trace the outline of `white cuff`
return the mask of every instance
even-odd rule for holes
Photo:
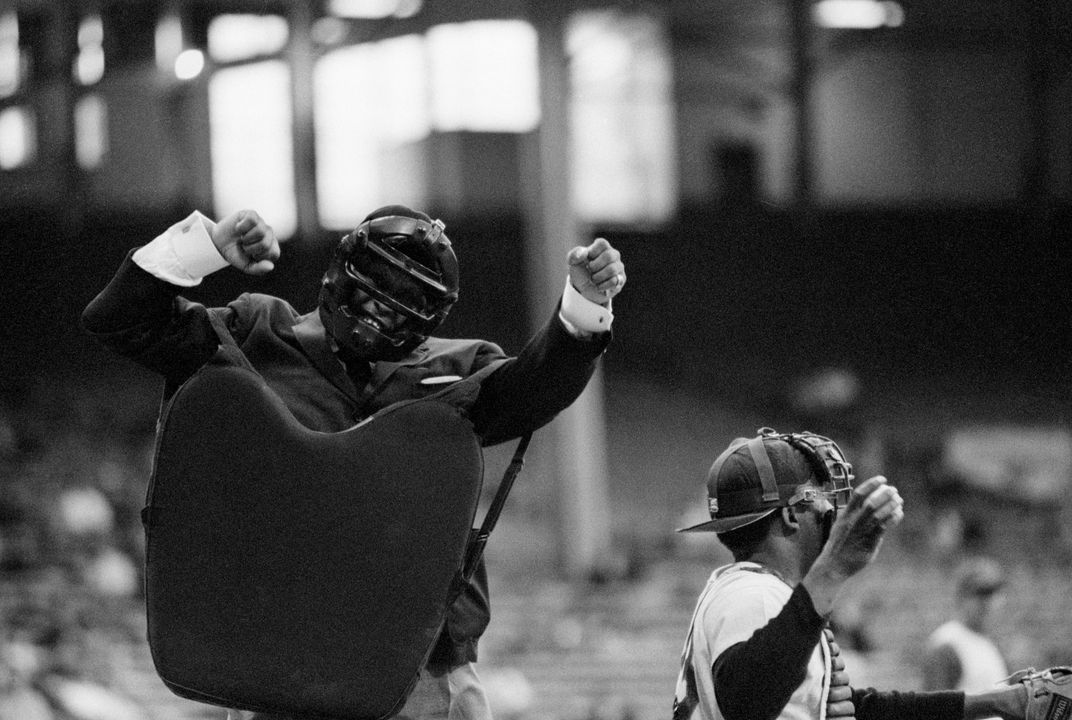
[[[598,333],[610,330],[613,318],[609,300],[607,307],[590,301],[578,292],[567,277],[561,305],[560,318],[574,335],[578,331],[585,333]]]
[[[216,224],[196,210],[185,219],[173,225],[166,231],[144,246],[135,251],[132,257],[133,261],[149,273],[174,285],[189,287],[198,285],[204,276],[228,266],[228,261],[222,257],[212,241],[210,233]]]

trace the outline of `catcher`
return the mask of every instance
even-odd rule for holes
[[[714,570],[698,601],[683,651],[674,704],[674,720],[686,720],[696,712],[704,720],[810,719],[855,717],[861,720],[927,719],[942,720],[996,717],[1020,720],[1060,720],[1072,717],[1072,667],[1022,672],[985,691],[969,693],[957,691],[901,692],[852,688],[837,644],[826,623],[844,583],[872,562],[886,532],[903,521],[903,502],[896,488],[879,475],[854,486],[852,468],[834,441],[808,432],[782,434],[765,427],[753,439],[737,438],[714,462],[706,478],[710,520],[682,530],[689,532],[713,532],[733,555],[734,562]]]

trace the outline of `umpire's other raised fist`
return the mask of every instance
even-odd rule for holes
[[[574,288],[591,302],[605,304],[622,290],[626,281],[625,268],[619,252],[604,238],[598,238],[587,246],[575,246],[567,256],[570,280]]]
[[[274,262],[280,257],[280,247],[274,232],[270,226],[254,210],[240,210],[225,217],[212,228],[211,235],[212,240],[221,255],[233,266],[246,273],[256,275],[265,274],[274,269]]]

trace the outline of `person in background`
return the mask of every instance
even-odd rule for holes
[[[971,692],[986,689],[1010,675],[1006,660],[1001,651],[987,633],[989,621],[1002,599],[1005,577],[1000,565],[991,558],[977,557],[964,560],[956,570],[955,604],[956,616],[935,629],[927,640],[922,663],[922,685],[924,689],[954,689]]]

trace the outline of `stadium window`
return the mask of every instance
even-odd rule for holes
[[[103,45],[104,34],[103,23],[99,15],[91,15],[82,19],[79,25],[77,36],[78,51],[75,60],[74,77],[82,85],[87,86],[99,82],[103,76],[105,67],[105,57]]]
[[[408,35],[331,51],[319,60],[314,69],[314,116],[315,120],[319,219],[322,226],[334,229],[353,228],[370,208],[385,204],[384,178],[389,177],[394,193],[399,193],[399,184],[413,183],[411,195],[420,195],[421,169],[409,167],[404,147],[428,136],[430,129],[425,46],[421,36]]]
[[[0,97],[10,97],[24,90],[33,83],[40,83],[44,78],[39,76],[47,71],[46,57],[48,50],[47,34],[49,16],[43,12],[23,11],[0,12]]]
[[[289,38],[289,24],[285,17],[274,15],[226,14],[213,17],[209,22],[207,30],[207,45],[209,57],[219,63],[233,62],[274,55],[285,49]]]
[[[74,120],[75,138],[75,151],[78,164],[84,169],[91,170],[100,166],[108,150],[107,117],[107,108],[102,98],[95,94],[88,94],[79,98],[75,106]]]
[[[24,73],[23,60],[20,50],[19,39],[19,23],[17,13],[12,10],[0,13],[0,97],[8,97],[15,94],[19,90]]]
[[[435,129],[444,131],[529,132],[539,123],[538,65],[536,31],[529,23],[518,20],[487,20],[441,25],[431,28],[427,34],[432,100],[432,122]]]
[[[405,18],[414,16],[419,12],[423,4],[422,0],[327,0],[327,11],[333,16],[354,19],[381,19],[389,17]]]
[[[640,14],[625,14],[613,11],[596,11],[574,14],[568,24],[566,38],[572,89],[570,116],[572,140],[574,205],[580,218],[590,222],[664,222],[672,216],[676,191],[673,158],[674,140],[671,57],[665,31],[656,19]]]
[[[182,20],[177,13],[171,12],[162,16],[157,23],[154,36],[154,51],[157,69],[165,73],[173,71],[176,60],[184,50],[184,37]]]
[[[0,170],[13,170],[30,164],[37,157],[37,144],[35,116],[30,109],[19,106],[13,106],[0,110]]]
[[[289,70],[285,62],[272,60],[217,70],[209,80],[208,91],[213,193],[215,211],[220,217],[246,207],[257,209],[268,217],[279,238],[288,238],[294,234],[297,222],[297,212],[293,168],[293,144]]]
[[[888,27],[900,27],[905,21],[905,12],[900,3],[891,1],[865,0],[820,0],[811,7],[813,22],[823,28],[866,30]]]

